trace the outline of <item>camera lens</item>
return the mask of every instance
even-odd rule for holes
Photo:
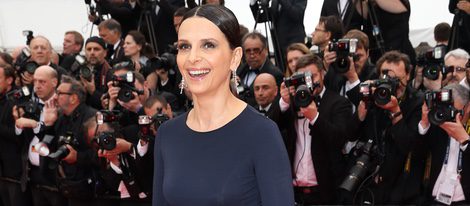
[[[132,100],[133,98],[134,100],[134,95],[131,90],[123,88],[121,88],[118,94],[118,99],[124,102],[128,102]]]
[[[437,80],[439,78],[440,66],[435,64],[431,64],[426,67],[425,67],[423,72],[424,76],[425,77],[431,80]]]
[[[350,64],[349,60],[348,55],[340,55],[338,52],[338,56],[336,60],[333,65],[336,72],[339,73],[346,73],[349,69]]]
[[[294,98],[294,103],[295,101],[296,106],[301,107],[307,107],[312,101],[313,100],[310,89],[305,85],[300,85],[296,90]]]
[[[439,125],[451,119],[449,113],[445,107],[441,106],[437,106],[429,112],[428,118],[431,123],[435,125]]]
[[[380,105],[384,105],[390,102],[392,93],[391,90],[391,86],[387,84],[383,84],[379,86],[378,86],[375,91],[374,93],[374,97],[376,104]]]
[[[80,75],[84,78],[89,81],[91,81],[92,73],[91,69],[87,68],[89,67],[83,66],[85,67],[81,67],[80,70]]]

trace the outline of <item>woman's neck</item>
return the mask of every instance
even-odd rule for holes
[[[246,106],[246,103],[240,100],[234,96],[229,92],[222,92],[225,94],[219,95],[208,94],[206,95],[194,95],[194,108],[188,115],[187,123],[190,128],[196,131],[202,132],[211,131],[219,128],[223,126],[232,120],[240,114]]]

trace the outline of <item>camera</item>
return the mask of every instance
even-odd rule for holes
[[[353,154],[354,156],[358,157],[353,165],[349,171],[346,177],[340,185],[340,188],[350,192],[354,192],[363,180],[366,175],[369,171],[375,164],[374,159],[374,153],[375,149],[373,141],[369,139],[366,143],[359,142]]]
[[[93,73],[92,69],[88,68],[87,63],[85,57],[84,57],[80,55],[76,55],[75,57],[75,61],[73,63],[70,68],[71,73],[74,74],[76,79],[80,81],[80,77],[82,77],[88,81],[92,81],[91,80]]]
[[[427,105],[430,110],[428,116],[429,122],[435,125],[439,125],[445,122],[450,121],[454,121],[457,114],[459,113],[463,114],[463,111],[456,109],[453,105],[452,90],[444,90],[439,91],[429,91],[425,93],[425,100]]]
[[[330,52],[336,52],[337,58],[336,56],[336,61],[331,65],[333,65],[333,69],[338,73],[346,73],[349,69],[350,64],[349,59],[350,55],[354,58],[358,57],[354,57],[357,48],[357,44],[358,40],[356,39],[340,39],[336,41],[334,41],[329,43],[328,47]]]
[[[41,110],[39,103],[37,100],[33,100],[31,91],[28,86],[23,86],[23,87],[11,91],[6,94],[6,96],[7,100],[11,102],[19,108],[23,109],[25,113],[24,116],[26,118],[33,119],[38,121],[40,116]]]
[[[116,110],[100,110],[100,111],[96,113],[96,121],[98,125],[101,125],[105,123],[106,122],[114,123],[119,122],[122,116],[122,114],[120,111]]]
[[[161,124],[162,124],[166,121],[169,120],[169,117],[161,112],[160,108],[159,111],[154,116],[140,115],[138,120],[139,128],[139,138],[147,142],[152,138],[155,136],[151,131],[151,126],[153,125],[155,130],[157,130]]]
[[[145,77],[149,75],[151,73],[158,70],[163,70],[168,71],[177,67],[176,58],[177,51],[178,51],[175,45],[168,45],[166,52],[165,52],[159,57],[153,57],[149,59],[147,64],[142,70],[142,72]]]
[[[134,73],[130,71],[126,73],[126,74],[118,76],[114,75],[112,78],[112,85],[115,87],[120,87],[120,90],[118,94],[118,99],[124,102],[128,102],[135,98],[133,92],[135,92],[138,94],[143,94],[143,91],[139,90],[136,89],[134,85],[135,80]]]
[[[29,46],[31,41],[34,37],[33,35],[33,31],[29,30],[23,30],[22,32],[23,36],[25,36],[27,40],[26,41],[26,45],[28,45]]]
[[[297,107],[306,107],[311,104],[314,98],[312,93],[319,84],[312,81],[312,76],[310,72],[296,72],[290,77],[286,77],[284,78],[284,82],[287,88],[291,86],[295,86],[294,105]]]
[[[58,145],[60,145],[58,149],[53,153],[49,154],[48,157],[52,158],[58,161],[59,161],[66,157],[70,152],[70,150],[65,146],[68,145],[69,145],[73,147],[78,146],[79,143],[78,142],[74,136],[72,132],[67,132],[65,136],[59,136]]]
[[[99,148],[99,149],[106,150],[113,150],[116,146],[116,140],[115,133],[113,132],[102,132],[94,138],[94,140],[97,144]]]
[[[27,61],[30,59],[31,55],[30,49],[28,47],[24,47],[21,52],[19,56],[17,58],[14,64],[14,66],[18,73],[20,74],[26,71],[27,72],[30,74],[34,74],[35,70],[37,69],[38,65],[36,62],[32,61]]]
[[[360,92],[362,97],[362,101],[367,105],[374,101],[378,105],[385,105],[391,101],[391,96],[396,94],[396,92],[399,82],[398,78],[392,78],[388,75],[384,75],[382,79],[373,80],[369,83],[360,83]],[[375,88],[375,90],[372,94],[372,88]]]
[[[438,46],[422,54],[417,57],[417,65],[423,67],[423,76],[428,79],[433,80],[437,80],[439,77],[439,73],[442,73],[444,79],[447,74],[452,72],[451,70],[446,68],[444,62],[444,57],[446,53],[446,47],[444,46]]]

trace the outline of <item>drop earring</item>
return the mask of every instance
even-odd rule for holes
[[[181,82],[179,86],[180,90],[180,94],[184,93],[183,92],[183,90],[186,86],[186,84],[184,79],[183,76]]]
[[[239,84],[236,77],[237,75],[236,76],[236,71],[234,70],[232,70],[232,80],[235,86],[236,89],[239,85]]]

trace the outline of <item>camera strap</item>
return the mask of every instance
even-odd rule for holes
[[[458,159],[457,168],[457,172],[459,175],[462,169],[462,151],[459,147],[458,152],[459,150]],[[449,137],[449,141],[448,145],[446,149],[446,153],[444,161],[444,166],[445,164],[447,169],[447,167],[449,158],[450,154],[449,155],[450,151],[451,137]],[[450,170],[445,169],[448,171]]]

